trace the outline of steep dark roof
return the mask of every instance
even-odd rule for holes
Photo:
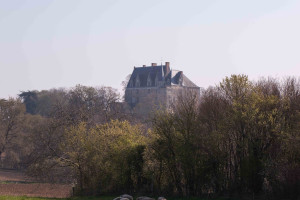
[[[151,80],[152,86],[156,85],[155,84],[155,79],[157,75],[158,81],[162,81],[164,77],[164,72],[166,67],[163,65],[161,66],[155,66],[139,67],[135,67],[128,84],[127,87],[130,87],[130,81],[133,81],[133,85],[135,86],[136,78],[139,77],[140,83],[140,87],[146,87],[147,85],[147,80],[149,75]]]
[[[133,85],[133,87],[136,87],[136,81],[138,77],[140,81],[140,87],[147,87],[147,83],[148,77],[150,78],[152,87],[155,86],[155,78],[157,77],[158,81],[164,81],[166,86],[167,85],[179,85],[187,87],[199,87],[196,85],[185,76],[182,71],[176,70],[171,70],[165,65],[161,65],[159,66],[135,67],[128,83],[127,87],[130,88],[131,82]]]
[[[175,70],[171,70],[166,76],[166,84],[169,85],[180,85],[180,78],[182,75],[182,71]]]
[[[186,87],[199,87],[195,84],[184,75],[182,71],[176,70],[172,70],[167,74],[165,80],[166,78],[167,85],[180,85]],[[167,81],[170,80],[170,82]]]

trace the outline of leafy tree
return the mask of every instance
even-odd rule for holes
[[[66,133],[64,142],[61,145],[62,155],[58,157],[58,160],[62,166],[69,166],[74,170],[78,183],[79,188],[81,192],[85,191],[86,192],[96,191],[100,192],[107,191],[132,191],[138,187],[141,182],[140,178],[142,172],[143,160],[141,156],[143,152],[144,137],[139,126],[132,126],[126,121],[111,121],[111,122],[91,128],[88,128],[87,123],[80,123],[79,125],[71,127]]]
[[[19,94],[19,96],[23,101],[24,105],[25,103],[26,108],[26,112],[32,114],[36,114],[37,102],[38,98],[37,95],[37,91],[30,91],[24,92],[24,91],[20,93],[22,94]]]

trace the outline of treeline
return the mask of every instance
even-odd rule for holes
[[[187,196],[220,196],[235,195],[257,197],[272,199],[299,199],[300,190],[300,82],[294,78],[287,78],[283,81],[270,78],[257,81],[249,81],[246,75],[233,75],[224,79],[218,86],[203,90],[200,99],[192,93],[181,94],[170,110],[162,109],[153,112],[147,123],[136,118],[129,113],[116,91],[106,87],[97,88],[77,86],[68,90],[30,91],[19,94],[21,99],[0,100],[1,124],[0,154],[2,166],[26,169],[28,174],[57,181],[74,183],[77,192],[83,194],[99,194],[106,193],[157,194]]]
[[[58,154],[58,150],[64,136],[65,132],[69,127],[77,125],[82,122],[86,122],[90,126],[106,123],[113,119],[117,120],[131,119],[124,111],[123,106],[120,102],[120,96],[115,89],[108,87],[95,88],[78,85],[70,89],[55,89],[39,91],[31,91],[21,92],[18,98],[0,99],[0,155],[1,159],[0,161],[1,167],[10,168],[30,168],[34,166],[46,170],[48,169],[42,167],[41,162],[51,158],[56,158]],[[41,172],[36,170],[37,174]],[[39,165],[35,164],[39,161]],[[42,174],[50,174],[46,172]]]
[[[300,82],[292,78],[288,78],[282,83],[275,79],[261,80],[257,82],[251,82],[245,75],[233,76],[224,79],[218,87],[212,87],[203,92],[199,104],[196,97],[188,94],[179,99],[171,112],[160,112],[153,120],[153,141],[149,144],[151,161],[155,163],[152,169],[158,188],[164,190],[170,189],[184,195],[198,196],[204,193],[221,194],[242,194],[262,195],[266,198],[274,199],[291,198],[299,198],[300,182]]]

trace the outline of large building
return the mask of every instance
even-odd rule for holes
[[[163,107],[168,108],[175,102],[179,94],[184,94],[182,93],[188,91],[194,93],[200,97],[200,88],[196,85],[184,75],[182,71],[170,69],[170,63],[166,61],[165,65],[158,65],[155,63],[153,63],[149,66],[144,65],[141,67],[135,67],[128,82],[125,92],[125,100],[129,107],[134,110],[139,114],[145,115],[149,113],[157,108]]]

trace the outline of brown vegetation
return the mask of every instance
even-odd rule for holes
[[[31,178],[25,175],[26,174],[20,171],[15,170],[1,169],[0,172],[0,182],[10,181],[13,182],[17,182],[30,181],[31,179]]]
[[[11,183],[7,184],[0,184],[0,195],[11,196],[19,196],[38,197],[59,198],[63,198],[70,197],[72,194],[72,187],[69,185],[58,184],[38,183],[24,184],[14,183]]]
[[[65,184],[38,183],[33,181],[37,181],[33,177],[29,177],[23,172],[16,170],[12,170],[0,169],[0,195],[11,196],[22,196],[35,197],[64,198],[72,196],[72,189],[71,185]]]

